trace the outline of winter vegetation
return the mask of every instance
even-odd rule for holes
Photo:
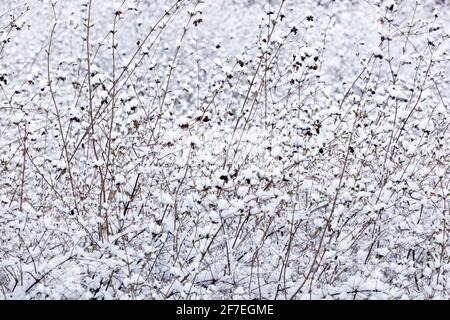
[[[0,299],[450,299],[450,132],[450,44],[450,2],[443,0],[115,0],[1,0],[0,13]]]

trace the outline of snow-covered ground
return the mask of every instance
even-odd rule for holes
[[[450,299],[450,166],[450,80],[450,2],[443,0],[203,0],[58,0],[2,0],[0,10],[0,299]]]

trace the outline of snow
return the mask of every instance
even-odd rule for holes
[[[234,1],[162,0],[92,1],[91,26],[87,31],[88,0],[32,2],[6,0],[0,2],[0,299],[450,299],[449,132],[450,109],[449,52],[450,11],[448,1],[398,1],[391,0],[343,1]]]

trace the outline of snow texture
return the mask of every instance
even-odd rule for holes
[[[450,103],[449,61],[450,3],[445,0],[319,0],[116,0],[112,1],[70,0],[1,0],[0,9],[0,299],[450,299],[449,141]]]

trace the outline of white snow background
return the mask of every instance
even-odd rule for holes
[[[450,299],[449,139],[450,104],[449,59],[450,3],[445,0],[222,0],[107,0],[2,0],[0,10],[0,299]]]

